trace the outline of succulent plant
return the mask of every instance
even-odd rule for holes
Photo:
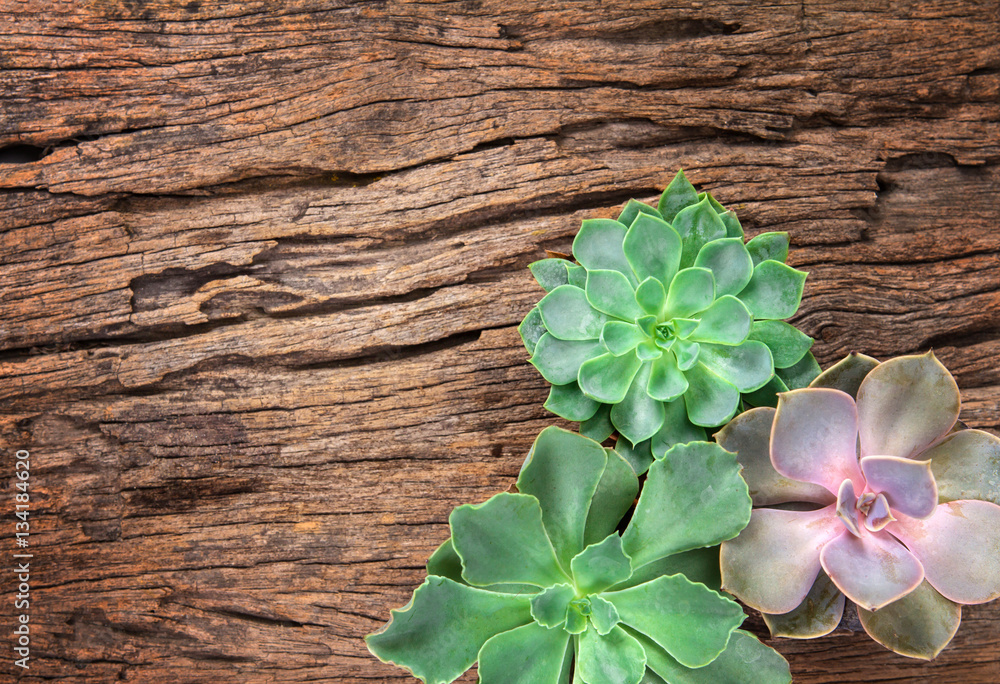
[[[721,426],[738,411],[742,392],[756,406],[773,400],[775,392],[806,384],[820,371],[809,351],[813,340],[783,321],[798,310],[806,274],[785,265],[789,243],[786,233],[764,233],[744,244],[742,228],[733,211],[727,211],[707,192],[700,195],[680,171],[660,198],[657,209],[631,199],[618,218],[585,220],[571,247],[577,263],[558,257],[535,262],[529,267],[547,293],[519,327],[530,361],[552,385],[545,407],[564,418],[582,422],[581,432],[601,441],[615,429],[633,445],[652,439],[658,454],[677,443],[706,437],[705,429]]]
[[[1000,439],[985,432],[956,425],[961,405],[955,380],[932,353],[897,358],[880,364],[869,357],[852,355],[814,380],[811,387],[781,394],[777,408],[756,408],[737,417],[715,436],[720,445],[738,453],[756,507],[747,528],[735,539],[722,543],[720,557],[724,589],[763,613],[773,635],[808,638],[828,633],[841,621],[846,597],[857,604],[861,625],[876,641],[904,656],[933,659],[958,631],[962,604],[978,604],[1000,597]]]
[[[451,682],[477,662],[482,684],[628,684],[669,682],[712,683],[723,681],[791,682],[786,661],[751,635],[737,630],[745,616],[738,605],[701,582],[718,585],[717,549],[703,549],[735,536],[749,518],[750,500],[734,455],[709,442],[678,446],[652,466],[637,502],[638,480],[633,470],[616,452],[580,435],[550,426],[539,435],[519,474],[516,493],[500,493],[480,505],[462,505],[449,518],[452,536],[430,558],[427,579],[383,630],[365,638],[370,649],[378,658],[405,668],[426,683]],[[634,504],[634,512],[621,535],[616,531]]]

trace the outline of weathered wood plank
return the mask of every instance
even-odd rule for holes
[[[603,5],[579,0],[553,7],[514,2],[169,3],[102,0],[71,5],[0,1],[5,48],[0,57],[0,461],[5,501],[12,494],[13,449],[32,451],[33,669],[21,681],[138,682],[414,681],[369,656],[360,639],[407,601],[429,553],[446,537],[449,511],[509,487],[536,432],[557,421],[541,407],[548,387],[527,362],[514,327],[541,295],[525,267],[549,248],[566,252],[582,218],[611,215],[628,196],[651,200],[679,166],[738,213],[749,233],[789,230],[793,264],[810,272],[797,325],[817,339],[816,355],[826,365],[854,348],[882,357],[933,348],[959,379],[968,424],[1000,432],[1000,209],[1000,9],[994,3],[933,1],[914,8],[891,3],[819,2]],[[801,682],[1000,682],[1000,607],[969,607],[954,643],[932,664],[899,658],[859,634],[806,642],[775,641]]]

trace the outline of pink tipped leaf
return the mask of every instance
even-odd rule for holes
[[[917,587],[924,578],[924,571],[920,562],[903,546],[885,532],[869,532],[864,530],[859,538],[846,531],[823,547],[820,558],[823,569],[842,592],[861,607],[874,611],[901,598]]]
[[[861,459],[860,464],[871,492],[884,494],[889,506],[894,510],[912,517],[921,518],[929,516],[935,509],[938,499],[937,487],[931,469],[930,461],[917,461],[891,456],[869,456]]]

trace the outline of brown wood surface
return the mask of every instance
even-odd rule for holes
[[[14,450],[31,450],[32,658],[26,674],[12,666],[13,577],[0,579],[2,680],[97,682],[413,682],[370,656],[360,640],[408,600],[430,551],[446,537],[449,510],[509,487],[536,432],[557,421],[542,408],[548,387],[527,361],[515,327],[541,295],[525,266],[549,249],[567,251],[582,218],[612,215],[627,198],[653,199],[678,168],[737,212],[750,233],[787,229],[794,245],[789,262],[810,272],[797,325],[817,339],[815,354],[825,366],[853,349],[882,357],[934,348],[961,383],[966,423],[1000,430],[1000,6],[993,0],[720,2],[435,2],[78,0],[0,0],[0,423],[3,568],[13,550]],[[953,644],[931,664],[895,656],[861,635],[772,643],[789,658],[797,682],[945,682],[995,684],[1000,680],[1000,604],[967,608]]]

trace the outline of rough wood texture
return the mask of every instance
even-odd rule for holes
[[[479,1],[433,2],[87,0],[77,3],[0,0],[4,47],[0,55],[0,404],[5,554],[12,552],[13,450],[32,453],[32,660],[23,682],[412,682],[369,656],[360,639],[406,602],[455,505],[483,500],[511,483],[535,434],[554,419],[542,409],[546,384],[527,362],[514,328],[541,294],[525,267],[548,249],[566,251],[582,217],[611,216],[628,197],[651,199],[678,167],[737,211],[750,233],[787,229],[792,237],[791,263],[810,272],[798,325],[818,340],[815,351],[825,366],[852,349],[883,357],[933,348],[959,378],[969,425],[1000,430],[1000,44],[1000,5],[972,0],[656,3]],[[1000,605],[968,608],[954,643],[932,664],[895,657],[861,635],[804,642],[776,641],[799,682],[1000,682]],[[12,575],[3,574],[2,624],[12,625]],[[4,678],[16,672],[4,637]]]

